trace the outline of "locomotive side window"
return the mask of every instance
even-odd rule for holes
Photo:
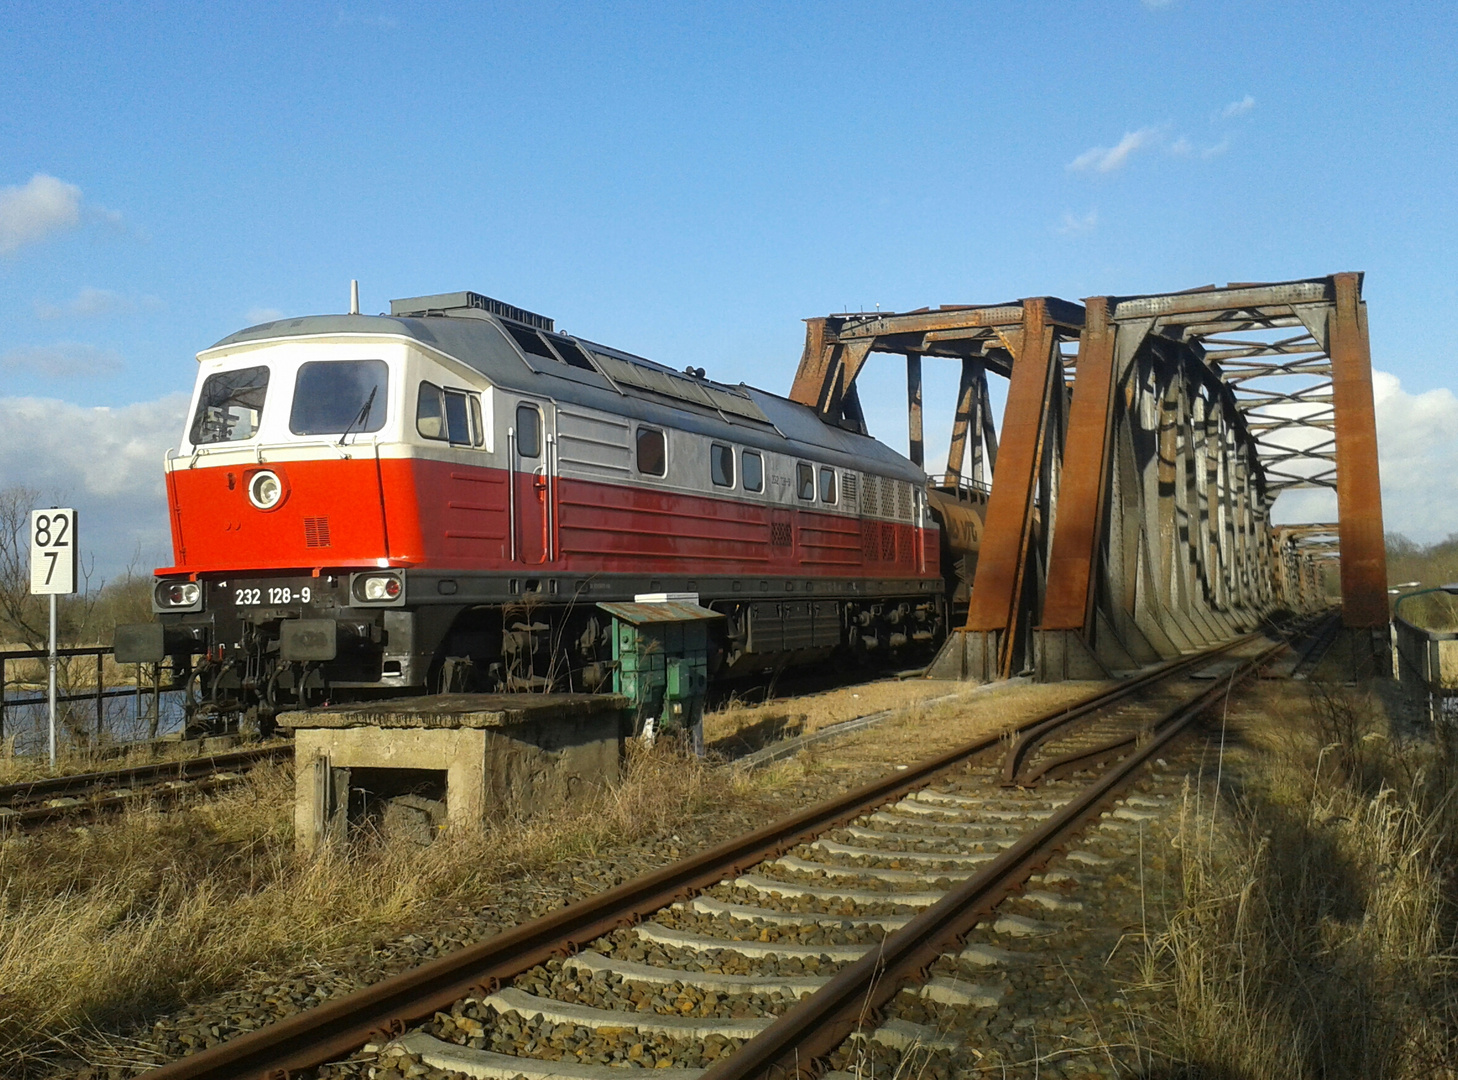
[[[732,447],[717,443],[711,443],[710,452],[711,476],[712,483],[717,486],[733,488],[735,483],[734,453]]]
[[[386,391],[387,365],[382,360],[314,361],[301,365],[296,380],[289,429],[296,435],[322,435],[377,432],[383,428],[386,417]]]
[[[428,382],[422,382],[418,393],[416,426],[419,433],[424,438],[449,442],[459,446],[481,446],[484,441],[479,402],[475,395],[462,391],[442,389]]]
[[[269,380],[269,370],[265,365],[213,374],[204,383],[189,434],[190,443],[200,445],[251,439],[257,432]]]
[[[418,393],[416,426],[418,433],[425,438],[435,440],[444,440],[447,436],[445,424],[445,413],[442,389],[428,382],[421,382]]]
[[[743,486],[746,491],[755,492],[762,492],[764,484],[763,458],[759,452],[746,450],[742,454]]]
[[[799,462],[796,467],[797,471],[797,492],[799,500],[814,501],[816,491],[814,469],[809,463]]]
[[[458,391],[446,391],[444,396],[448,438],[452,445],[472,445],[474,441],[472,434],[467,399],[469,395]]]
[[[475,394],[467,395],[469,403],[473,437],[472,444],[477,447],[483,446],[485,442],[485,430],[482,417],[482,412],[479,395]]]
[[[819,496],[822,503],[834,505],[837,501],[837,487],[835,470],[828,467],[821,467],[819,471]]]
[[[541,454],[541,414],[535,406],[527,405],[519,405],[516,412],[516,429],[517,451],[520,456],[526,458],[535,458]]]
[[[663,431],[647,428],[640,428],[637,433],[636,446],[636,459],[639,472],[647,475],[661,477],[666,476],[666,441]]]

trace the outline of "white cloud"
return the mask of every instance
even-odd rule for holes
[[[162,465],[163,452],[179,442],[189,398],[184,392],[153,401],[113,408],[87,408],[57,400],[17,397],[0,398],[0,429],[6,433],[0,444],[0,486],[25,485],[51,494],[80,511],[83,556],[95,560],[96,574],[106,578],[121,572],[140,549],[146,568],[170,563],[170,543]]]
[[[1147,127],[1128,133],[1112,148],[1097,146],[1085,151],[1066,166],[1071,171],[1092,171],[1104,173],[1116,170],[1122,167],[1133,153],[1151,144],[1158,138],[1160,128]]]
[[[0,355],[0,369],[24,372],[50,377],[68,378],[106,375],[120,371],[123,365],[120,356],[113,351],[86,344],[71,342],[61,342],[50,345],[18,347]]]
[[[1188,156],[1194,151],[1194,147],[1188,138],[1182,135],[1178,138],[1168,147],[1169,153],[1178,156]]]
[[[84,202],[79,187],[43,173],[36,173],[26,185],[0,187],[0,255],[12,254],[28,244],[38,243],[57,233],[77,228],[87,220],[116,229],[124,228],[122,216],[118,212]]]
[[[248,326],[253,326],[282,319],[285,313],[275,308],[258,306],[250,308],[245,317]]]
[[[1200,156],[1202,159],[1209,160],[1222,155],[1229,149],[1230,141],[1227,137],[1218,143],[1200,150]]]
[[[1374,370],[1373,383],[1385,531],[1401,533],[1418,542],[1429,543],[1458,532],[1458,503],[1435,492],[1435,478],[1439,483],[1458,475],[1458,399],[1450,389],[1440,388],[1413,395],[1403,390],[1398,376]],[[1282,493],[1272,518],[1280,523],[1337,520],[1335,492],[1321,489],[1303,489]],[[1280,444],[1294,448],[1307,447],[1331,437],[1306,428],[1283,433]],[[1330,406],[1289,404],[1267,408],[1267,415],[1293,416],[1326,409]],[[1293,467],[1292,472],[1306,472],[1316,466]]]
[[[1065,212],[1059,224],[1054,227],[1053,231],[1058,235],[1069,236],[1085,234],[1093,231],[1097,225],[1097,211],[1091,211],[1083,215],[1076,215],[1071,212]]]
[[[38,318],[49,320],[68,318],[100,318],[133,315],[145,310],[155,310],[161,307],[160,299],[152,296],[135,296],[119,294],[113,291],[84,286],[75,297],[57,304],[38,300],[33,307]]]
[[[1247,114],[1254,109],[1256,102],[1252,95],[1247,94],[1241,100],[1230,103],[1220,110],[1219,119],[1228,119]]]
[[[55,232],[78,227],[81,221],[81,188],[38,172],[26,185],[0,188],[0,254],[10,254],[27,244],[38,242]]]
[[[1458,474],[1458,399],[1450,389],[1440,388],[1413,395],[1403,390],[1398,376],[1374,370],[1373,381],[1379,443],[1379,464],[1383,493],[1384,525],[1388,532],[1401,532],[1420,542],[1433,542],[1458,531],[1458,502],[1450,497],[1451,485]]]

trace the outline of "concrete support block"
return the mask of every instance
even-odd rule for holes
[[[307,851],[325,838],[343,836],[350,812],[374,783],[387,791],[394,778],[433,774],[444,777],[445,825],[452,829],[480,829],[501,816],[528,813],[562,804],[590,788],[618,781],[624,740],[624,700],[612,695],[450,695],[439,698],[407,699],[367,706],[339,707],[281,716],[294,731],[296,784],[295,828],[297,846]]]

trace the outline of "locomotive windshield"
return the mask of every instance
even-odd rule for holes
[[[386,389],[387,365],[381,360],[316,361],[303,364],[298,371],[290,417],[290,429],[294,435],[322,435],[377,432],[384,426],[386,415]]]
[[[257,432],[269,381],[269,370],[265,365],[214,374],[205,379],[189,434],[190,441],[194,446],[251,439]]]

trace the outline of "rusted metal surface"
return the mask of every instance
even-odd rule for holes
[[[1108,460],[1112,429],[1115,377],[1114,334],[1108,318],[1108,299],[1100,297],[1085,302],[1085,325],[1080,339],[1076,383],[1071,404],[1057,526],[1049,562],[1041,629],[1085,631],[1092,616],[1093,589],[1108,478]]]
[[[1048,405],[1057,372],[1054,328],[1047,318],[1046,302],[1039,298],[1025,301],[1004,416],[1001,443],[987,515],[986,526],[965,627],[966,631],[1002,634],[998,648],[998,672],[1006,678],[1016,642],[1019,610],[1034,527],[1034,498],[1044,451]]]
[[[1224,682],[1161,718],[1148,742],[1100,777],[1040,827],[1017,841],[982,871],[963,882],[858,961],[839,970],[824,988],[805,998],[733,1054],[714,1063],[703,1073],[703,1080],[763,1080],[814,1075],[816,1061],[833,1051],[857,1028],[868,1024],[901,988],[962,938],[1087,822],[1134,776],[1135,772],[1187,729],[1190,723],[1229,692]],[[1278,643],[1246,666],[1231,682],[1248,677],[1264,659],[1285,646]]]
[[[925,466],[923,421],[922,357],[917,353],[908,353],[906,357],[907,368],[909,457],[919,468]]]
[[[974,431],[980,432],[980,408],[981,402],[979,379],[984,377],[980,365],[973,358],[965,358],[962,362],[959,388],[950,441],[947,467],[944,476],[944,486],[955,487],[960,483],[966,453],[969,432]]]
[[[1336,430],[1336,480],[1340,538],[1343,621],[1348,628],[1385,627],[1388,621],[1387,580],[1373,389],[1365,306],[1360,299],[1360,275],[1346,272],[1335,276],[1335,302],[1331,317],[1332,400]]]
[[[1014,350],[1009,340],[1019,334],[1024,316],[1023,302],[982,306],[962,305],[902,313],[856,313],[806,319],[806,344],[788,397],[818,410],[828,423],[852,424],[848,405],[854,401],[855,380],[871,352],[954,359],[977,359],[986,369],[1007,377],[1011,372]],[[1053,297],[1044,301],[1046,320],[1068,336],[1075,335],[1082,324],[1082,307]]]

